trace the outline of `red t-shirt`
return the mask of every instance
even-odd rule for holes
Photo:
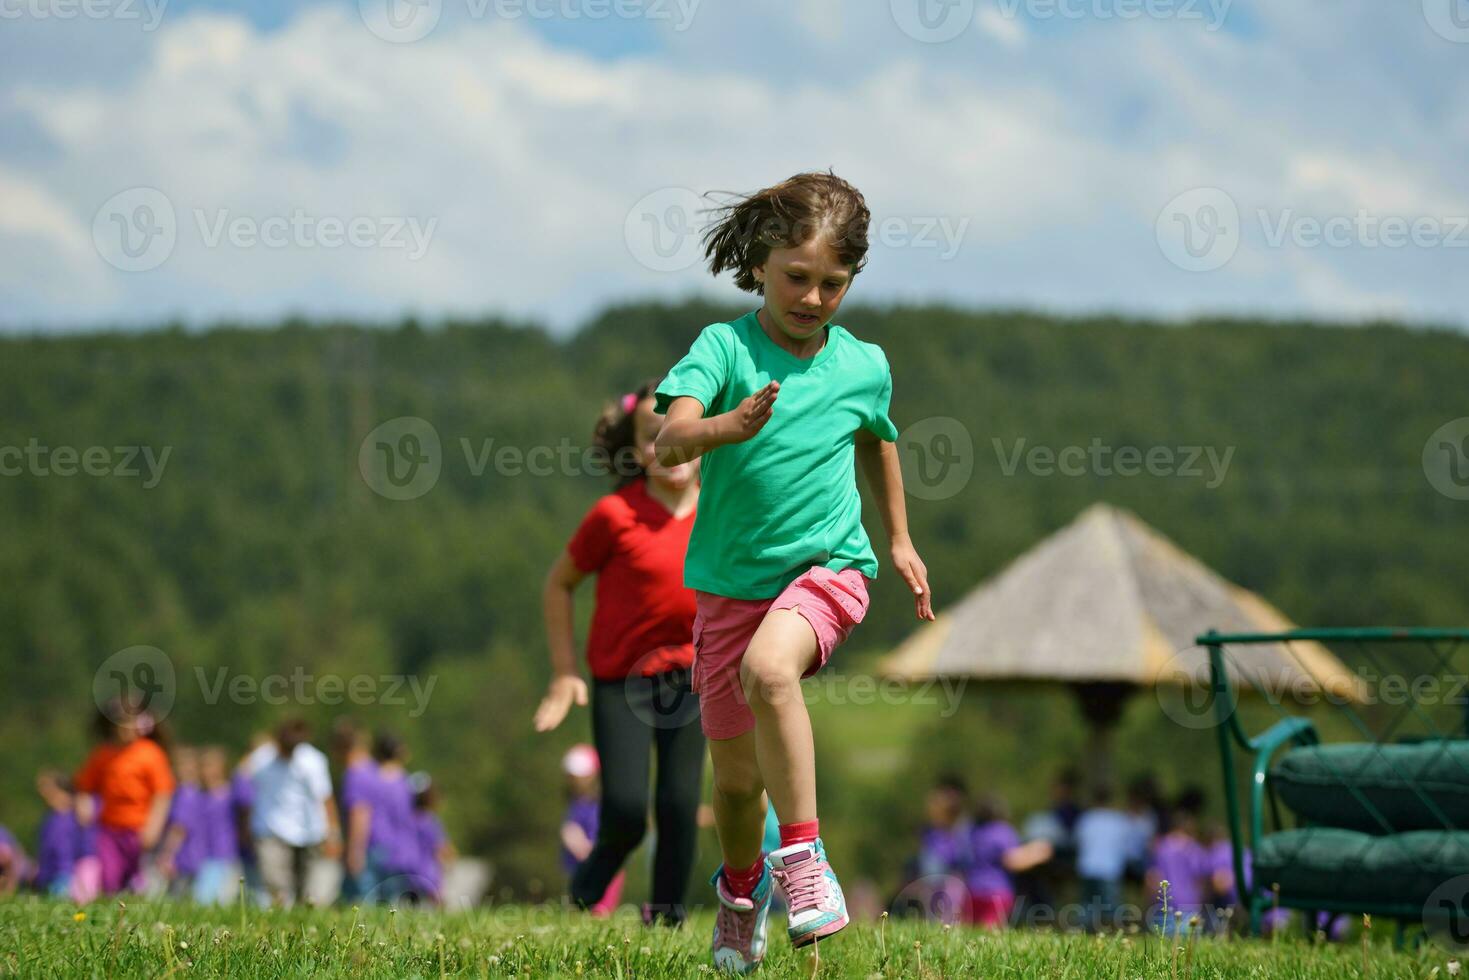
[[[674,669],[690,667],[693,661],[692,629],[696,611],[694,592],[683,585],[683,569],[695,512],[679,519],[646,492],[646,478],[640,478],[597,501],[588,512],[567,547],[574,564],[585,573],[597,573],[596,603],[587,643],[587,660],[595,679],[618,680],[631,676],[651,676]]]

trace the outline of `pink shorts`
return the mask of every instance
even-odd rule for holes
[[[735,599],[697,590],[693,639],[696,651],[692,679],[693,690],[699,693],[703,732],[709,739],[732,739],[754,728],[755,719],[743,691],[739,669],[748,644],[769,609],[794,609],[811,624],[817,638],[818,660],[803,676],[811,676],[826,664],[836,646],[847,638],[854,626],[864,618],[869,602],[866,578],[854,568],[833,571],[817,565],[801,575],[773,599]]]

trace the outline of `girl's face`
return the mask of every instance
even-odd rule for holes
[[[935,788],[929,792],[926,801],[927,818],[931,825],[941,827],[948,827],[957,822],[960,814],[959,802],[951,791],[941,788]]]
[[[805,341],[820,333],[835,315],[851,283],[851,268],[843,264],[832,247],[817,234],[798,247],[773,248],[764,264],[753,269],[756,280],[764,284],[765,306],[771,319],[785,335],[796,341]]]
[[[199,765],[198,754],[191,749],[182,748],[175,751],[174,764],[179,783],[196,784],[199,779]]]
[[[225,785],[229,779],[227,759],[223,753],[211,751],[203,754],[200,759],[200,772],[203,784],[211,788]]]
[[[639,403],[634,412],[634,439],[638,462],[649,475],[676,489],[682,489],[690,484],[696,478],[699,471],[699,460],[695,460],[670,467],[663,466],[657,462],[654,444],[665,418],[655,412],[655,399],[650,396]]]

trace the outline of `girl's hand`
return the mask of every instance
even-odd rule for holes
[[[891,547],[891,557],[893,565],[915,595],[915,607],[916,617],[920,620],[935,621],[935,616],[932,610],[931,592],[928,584],[926,567],[906,535],[901,535],[893,540]]]
[[[730,428],[726,443],[737,443],[746,441],[755,436],[773,416],[773,406],[779,391],[779,382],[771,381],[763,388],[741,401],[739,405],[725,416]]]
[[[579,675],[562,675],[553,679],[534,716],[534,727],[537,732],[545,732],[557,728],[566,717],[572,705],[585,706],[588,702],[588,690],[585,682]]]

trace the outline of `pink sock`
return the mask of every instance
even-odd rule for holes
[[[751,897],[763,874],[764,860],[762,855],[747,869],[731,869],[727,863],[724,867],[724,877],[726,885],[731,894],[737,897],[747,898]]]
[[[813,843],[819,836],[819,819],[779,825],[780,843],[782,848],[796,844]]]

